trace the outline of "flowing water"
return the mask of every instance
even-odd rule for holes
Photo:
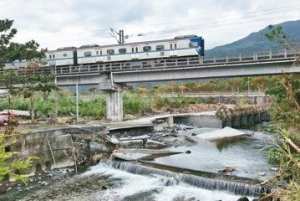
[[[181,175],[177,175],[171,172],[158,170],[153,168],[145,168],[139,165],[121,162],[113,162],[101,161],[100,163],[81,176],[100,175],[98,174],[109,175],[112,177],[122,179],[122,184],[115,187],[115,188],[105,191],[96,192],[92,195],[90,195],[93,199],[107,201],[195,201],[199,200],[204,201],[235,201],[241,196],[227,191],[211,190],[202,189],[198,187],[200,180],[196,179],[195,177],[191,178]],[[236,186],[229,186],[225,188],[239,188]],[[214,184],[208,184],[212,186],[206,188],[214,188]],[[249,196],[250,200],[254,197]],[[185,180],[190,182],[185,183]]]
[[[258,179],[265,180],[275,174],[269,169],[273,166],[268,163],[267,153],[270,135],[260,132],[254,132],[253,136],[228,141],[208,142],[208,141],[197,144],[166,148],[169,150],[186,152],[184,153],[155,159],[152,163],[170,167],[175,167],[183,170],[178,173],[146,166],[136,163],[104,160],[81,175],[78,175],[70,181],[66,180],[51,186],[50,191],[48,187],[43,188],[36,192],[27,191],[25,200],[39,200],[46,197],[52,200],[62,200],[62,195],[64,200],[72,200],[89,201],[93,200],[108,201],[236,201],[242,196],[246,196],[251,200],[270,190],[254,184],[250,184],[248,179],[243,178]],[[210,178],[190,174],[197,172],[201,173],[206,172],[216,174],[220,170],[228,166],[233,167],[234,171],[226,174],[242,177],[239,181],[226,180],[227,177],[218,177]]]

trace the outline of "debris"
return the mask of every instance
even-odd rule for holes
[[[233,167],[228,166],[226,167],[224,168],[226,169],[222,169],[217,172],[223,174],[224,174],[235,171],[235,168]]]

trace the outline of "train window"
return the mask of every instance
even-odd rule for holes
[[[138,47],[134,48],[136,49],[136,52],[138,52]]]
[[[96,54],[99,55],[99,51],[96,51]]]
[[[126,48],[120,48],[119,51],[120,54],[126,54]]]
[[[172,51],[173,47],[172,44],[170,44],[170,48]]]
[[[84,52],[84,56],[87,57],[88,57],[92,56],[92,52],[90,51],[86,51],[88,52]]]
[[[65,53],[64,52],[63,57],[67,57],[67,54]]]
[[[107,55],[113,55],[114,53],[114,49],[108,49],[107,51]]]
[[[134,53],[134,47],[132,47],[132,53]]]
[[[194,48],[198,47],[198,43],[196,42],[190,42],[189,45],[190,48]]]
[[[177,44],[174,44],[174,49],[177,49]]]
[[[157,51],[161,51],[164,50],[164,45],[157,45],[156,48]]]
[[[151,51],[151,46],[144,46],[143,49],[144,52],[148,52]]]

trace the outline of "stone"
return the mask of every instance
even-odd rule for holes
[[[248,201],[250,200],[246,197],[242,197],[237,200],[238,201]]]
[[[225,168],[218,171],[218,173],[226,173],[235,171],[235,168],[233,167],[227,166],[229,167],[225,167]]]
[[[272,167],[271,170],[274,171],[278,171],[278,168],[276,167]]]
[[[102,191],[103,190],[107,190],[109,188],[106,186],[101,186]]]
[[[9,187],[8,186],[7,191],[9,191],[13,188],[11,187]]]

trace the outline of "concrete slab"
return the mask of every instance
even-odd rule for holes
[[[242,131],[228,127],[225,127],[225,128],[218,130],[214,130],[210,132],[205,133],[195,136],[202,139],[209,140],[218,140],[226,138],[231,138],[243,136],[248,136],[250,135]]]
[[[172,151],[166,150],[161,150],[143,149],[118,149],[120,150],[115,150],[112,155],[116,158],[129,161],[138,160],[151,160],[155,158],[166,156],[183,153],[183,152]]]

